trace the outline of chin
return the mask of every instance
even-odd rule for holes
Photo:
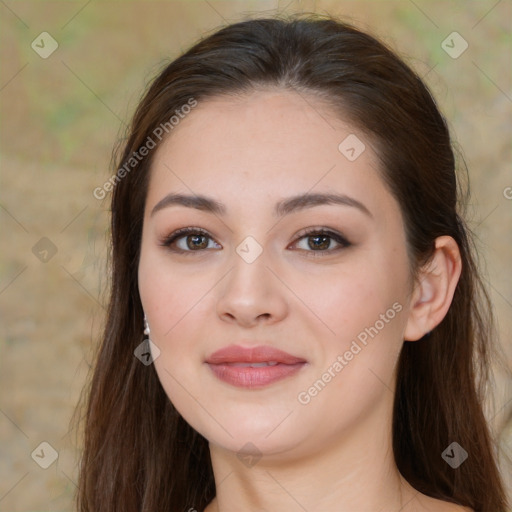
[[[212,444],[224,449],[240,454],[246,453],[260,456],[262,455],[269,456],[283,454],[294,450],[297,446],[301,446],[308,437],[305,432],[303,436],[293,424],[286,425],[277,423],[274,418],[259,417],[257,421],[252,417],[247,416],[242,420],[237,417],[230,421],[225,419],[222,424],[223,428],[211,420],[205,425],[192,426]]]

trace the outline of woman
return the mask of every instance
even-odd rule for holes
[[[482,405],[492,343],[489,303],[473,259],[470,236],[458,212],[461,200],[447,126],[426,86],[395,54],[369,35],[329,17],[312,16],[251,20],[228,26],[201,41],[162,70],[140,102],[113,179],[112,214],[112,290],[106,326],[89,393],[78,499],[80,511],[380,511],[503,512],[507,503]]]

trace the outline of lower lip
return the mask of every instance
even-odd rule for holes
[[[296,374],[301,368],[305,366],[305,363],[287,364],[278,363],[277,365],[271,366],[257,367],[237,366],[230,364],[211,364],[207,363],[215,375],[221,380],[227,383],[238,387],[247,388],[258,388],[266,386],[277,381]]]

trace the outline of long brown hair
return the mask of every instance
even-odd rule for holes
[[[495,443],[482,410],[494,351],[491,306],[476,264],[471,234],[461,217],[464,196],[447,125],[428,89],[417,75],[387,47],[369,35],[330,16],[304,15],[247,20],[225,27],[203,39],[171,63],[151,82],[135,113],[116,165],[111,207],[111,287],[106,325],[89,386],[83,391],[87,399],[77,501],[80,512],[202,511],[215,495],[215,485],[207,440],[186,423],[167,397],[152,365],[144,365],[133,355],[143,336],[143,314],[137,283],[137,274],[146,194],[152,158],[156,150],[131,161],[150,138],[159,146],[155,131],[166,123],[172,137],[169,121],[187,103],[269,87],[292,90],[327,103],[335,115],[359,128],[370,137],[380,159],[382,178],[400,205],[404,219],[412,273],[430,258],[437,236],[452,235],[461,250],[462,271],[449,312],[439,326],[424,340],[404,343],[398,366],[393,422],[393,449],[398,470],[418,490],[430,496],[469,507],[476,512],[506,512],[506,496],[498,468]],[[440,455],[454,441],[469,453],[468,459],[455,470]]]

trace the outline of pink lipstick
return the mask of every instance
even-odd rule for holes
[[[306,360],[269,346],[259,346],[246,348],[235,344],[212,353],[205,361],[216,376],[221,380],[234,386],[246,388],[260,388],[297,373],[306,364]]]

